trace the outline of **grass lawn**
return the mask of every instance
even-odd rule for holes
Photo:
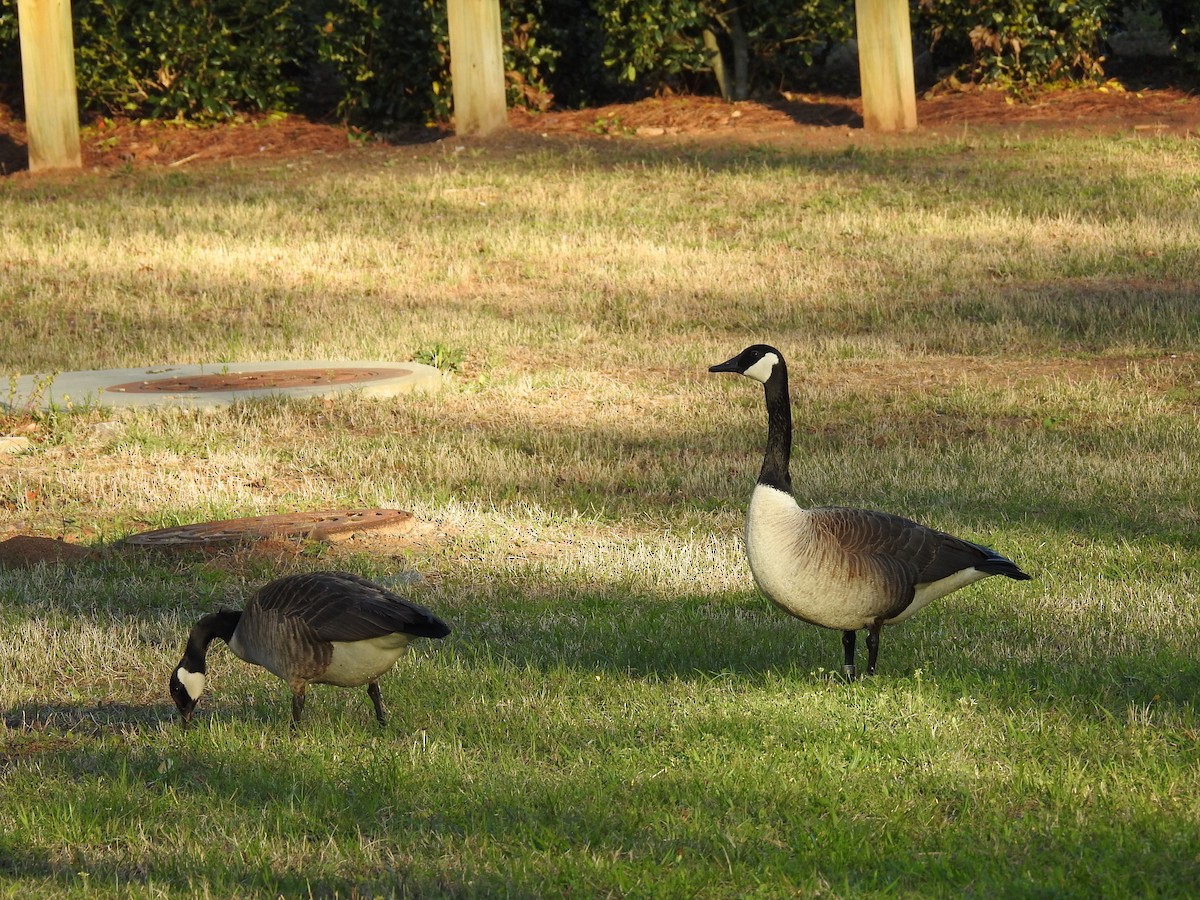
[[[74,565],[0,570],[0,896],[1054,897],[1191,896],[1200,884],[1199,607],[1200,143],[1188,139],[975,131],[967,140],[928,136],[836,148],[534,139],[367,149],[347,157],[54,179],[0,178],[0,366],[6,374],[231,360],[427,358],[447,367],[443,391],[396,400],[262,401],[208,414],[68,408],[0,411],[0,431],[33,438],[30,452],[0,456],[0,532],[64,536],[102,551]],[[995,547],[1035,576],[1028,584],[992,578],[954,594],[883,634],[879,676],[843,684],[839,635],[791,620],[756,593],[739,534],[766,433],[760,388],[706,368],[761,340],[789,357],[796,426],[792,473],[799,502],[887,509]],[[300,731],[290,733],[287,687],[215,644],[194,728],[181,731],[165,689],[191,623],[276,574],[342,567],[402,588],[454,626],[446,642],[421,642],[381,683],[392,721],[380,729],[363,689],[312,688]],[[168,556],[116,550],[116,539],[152,527],[344,505],[407,508],[424,522],[416,539]]]

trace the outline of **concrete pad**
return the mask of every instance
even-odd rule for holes
[[[370,397],[391,397],[418,389],[438,389],[441,374],[435,367],[412,362],[314,360],[277,362],[223,363],[67,372],[52,377],[37,374],[18,378],[12,408],[91,405],[109,407],[178,407],[196,409],[215,409],[242,400],[279,396],[299,398],[324,397],[355,391]],[[8,397],[0,395],[0,405],[8,405]]]
[[[27,438],[19,436],[0,436],[0,454],[15,454],[22,453],[33,448],[33,444],[31,440]]]

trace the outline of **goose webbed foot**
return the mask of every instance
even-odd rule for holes
[[[377,682],[373,681],[367,685],[367,692],[372,701],[377,719],[380,725],[386,725],[386,715],[382,700],[381,692]]]

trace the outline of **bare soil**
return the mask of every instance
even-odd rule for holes
[[[70,564],[90,557],[94,554],[89,548],[61,539],[31,535],[16,534],[0,541],[0,567],[11,568],[25,568],[44,563],[49,564]]]
[[[511,128],[505,140],[493,142],[496,152],[519,151],[531,140],[611,141],[620,139],[657,142],[710,140],[820,148],[937,136],[955,132],[1017,130],[1024,132],[1127,133],[1151,136],[1174,135],[1200,139],[1200,95],[1176,88],[1125,90],[1113,83],[1102,88],[1039,91],[1019,99],[999,91],[973,88],[939,91],[918,100],[919,131],[906,137],[871,134],[862,129],[861,101],[858,97],[786,93],[771,102],[749,101],[733,104],[712,97],[674,96],[588,109],[530,113],[517,108],[510,113]],[[96,119],[83,128],[82,144],[84,171],[107,172],[148,167],[181,168],[231,161],[339,158],[369,149],[435,147],[447,140],[457,140],[449,126],[407,130],[381,141],[340,124],[312,121],[299,116],[275,117],[258,116],[236,124],[202,127],[166,122]],[[25,126],[12,110],[0,105],[0,176],[28,176]]]

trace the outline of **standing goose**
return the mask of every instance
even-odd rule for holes
[[[281,577],[263,586],[249,599],[243,611],[224,609],[201,618],[192,629],[182,659],[170,676],[169,689],[186,728],[205,686],[207,648],[214,638],[221,638],[240,659],[261,666],[287,682],[292,692],[292,727],[299,725],[308,683],[324,683],[347,687],[366,684],[379,723],[385,724],[385,712],[377,680],[404,653],[412,637],[444,638],[451,629],[431,612],[359,576],[340,572],[318,572]]]
[[[1003,575],[1019,581],[1031,578],[1013,562],[990,549],[888,513],[843,507],[801,508],[793,497],[789,472],[792,426],[787,370],[782,354],[770,345],[751,345],[729,361],[710,367],[710,372],[735,372],[764,384],[768,423],[768,436],[763,464],[749,503],[745,531],[746,554],[757,585],[773,603],[804,622],[843,631],[844,675],[854,680],[856,630],[867,629],[868,674],[875,674],[882,625],[901,622],[937,598],[991,575]]]

